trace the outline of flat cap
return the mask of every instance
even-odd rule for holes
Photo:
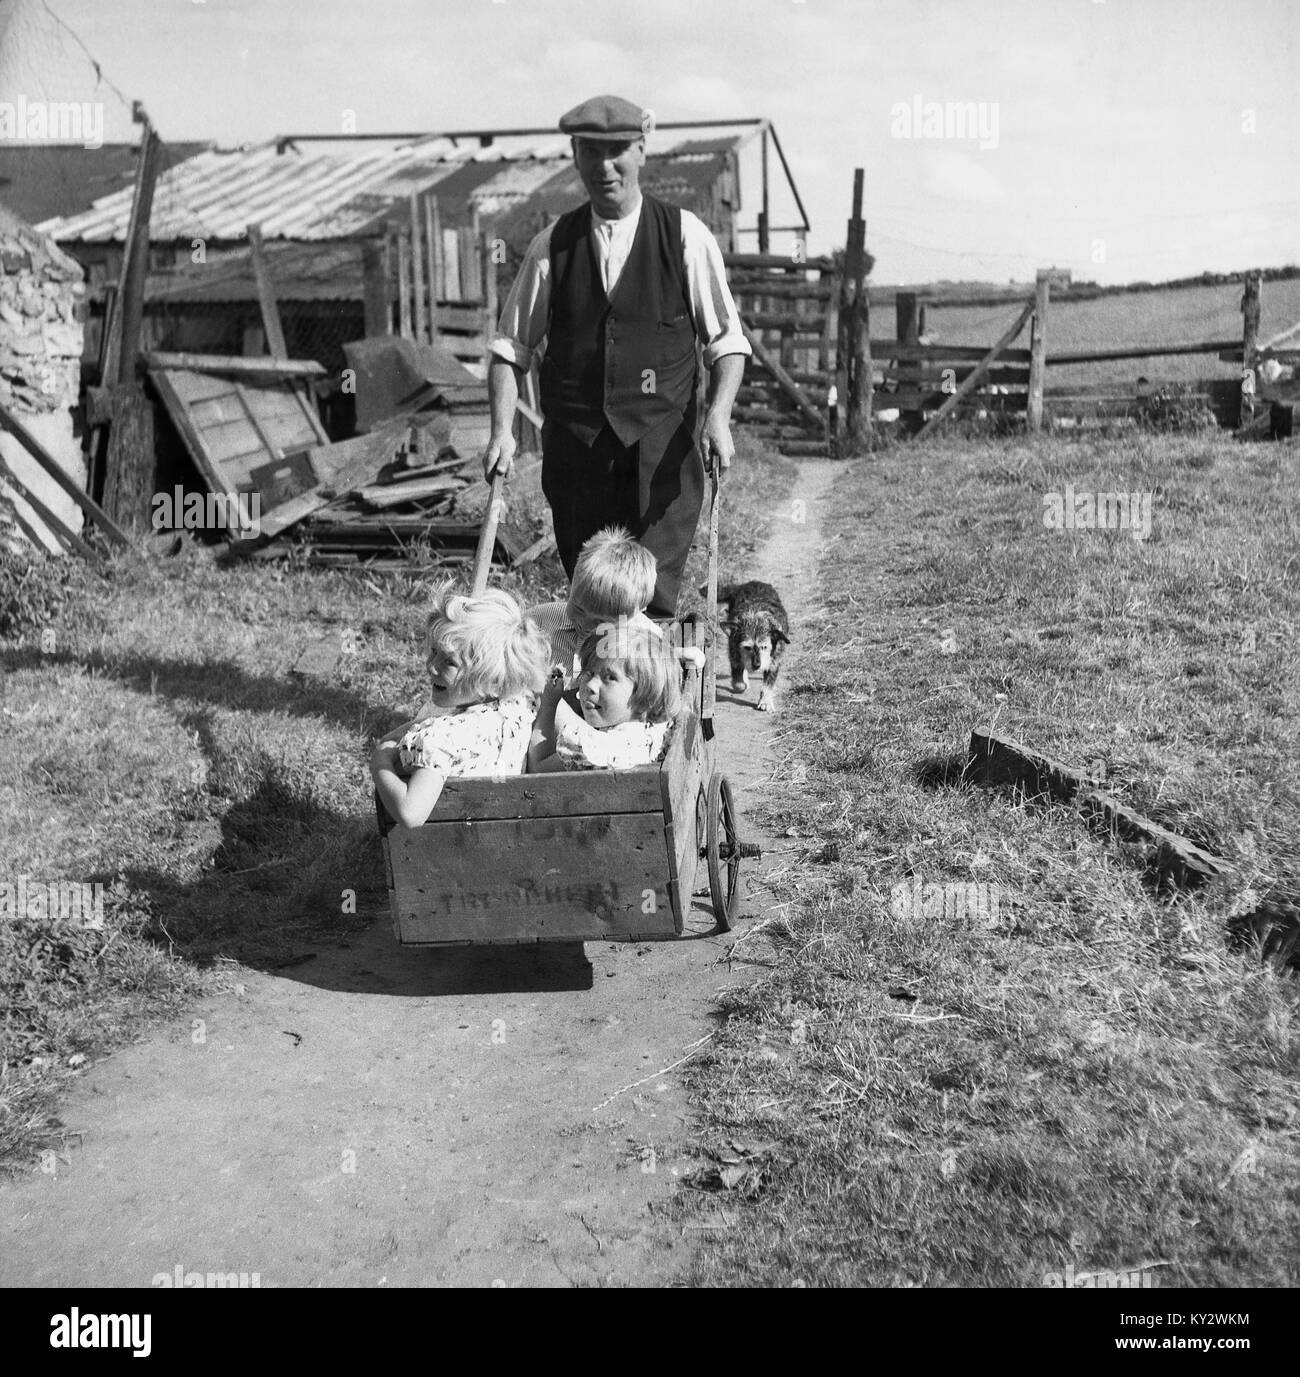
[[[564,114],[559,121],[560,131],[570,136],[599,140],[622,141],[637,139],[651,132],[654,126],[653,114],[630,101],[613,95],[603,95],[588,99]]]

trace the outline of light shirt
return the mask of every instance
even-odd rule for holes
[[[526,693],[507,699],[469,705],[457,711],[416,721],[402,737],[398,747],[399,773],[407,774],[419,768],[430,768],[448,776],[485,776],[522,774],[536,708],[533,695]]]
[[[691,314],[707,368],[719,358],[729,354],[750,355],[752,351],[742,331],[740,317],[727,282],[721,251],[712,233],[698,217],[683,208],[681,215],[682,244]],[[504,305],[491,353],[527,370],[543,357],[550,314],[550,242],[553,225],[534,237]],[[608,296],[616,287],[631,250],[645,201],[641,198],[634,213],[617,220],[605,220],[592,211],[592,236],[603,285]]]
[[[566,770],[633,768],[657,762],[665,752],[669,723],[629,722],[603,729],[595,728],[562,701],[556,708],[556,737],[555,752]]]

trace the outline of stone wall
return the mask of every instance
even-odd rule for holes
[[[86,483],[86,463],[73,424],[79,397],[85,295],[82,268],[51,241],[0,207],[0,404],[17,417],[82,490]],[[22,484],[31,490],[65,525],[80,534],[83,519],[80,510],[10,434],[0,432],[0,454]],[[0,524],[6,528],[0,538],[14,539],[12,508],[16,507],[47,549],[57,554],[62,548],[39,517],[0,477]]]

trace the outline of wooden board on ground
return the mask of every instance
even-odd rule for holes
[[[967,777],[977,782],[1016,785],[1032,795],[1044,795],[1080,806],[1082,812],[1104,822],[1112,832],[1128,840],[1143,842],[1154,848],[1153,863],[1161,875],[1180,887],[1203,883],[1232,870],[1230,863],[1128,807],[1099,787],[1099,783],[1057,761],[1014,742],[988,733],[972,732]]]

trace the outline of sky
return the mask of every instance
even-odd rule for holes
[[[144,103],[164,139],[254,143],[280,132],[337,132],[348,109],[362,131],[554,125],[563,111],[590,95],[612,91],[653,109],[661,120],[767,116],[773,120],[811,220],[810,252],[844,243],[855,167],[865,169],[865,219],[878,284],[954,279],[1025,280],[1048,264],[1101,283],[1153,280],[1300,261],[1300,18],[1291,0],[825,0],[44,0],[77,33],[117,88]],[[968,129],[955,107],[969,104],[977,116]],[[741,187],[750,208],[759,194],[752,180]],[[777,197],[773,221],[791,213]]]

